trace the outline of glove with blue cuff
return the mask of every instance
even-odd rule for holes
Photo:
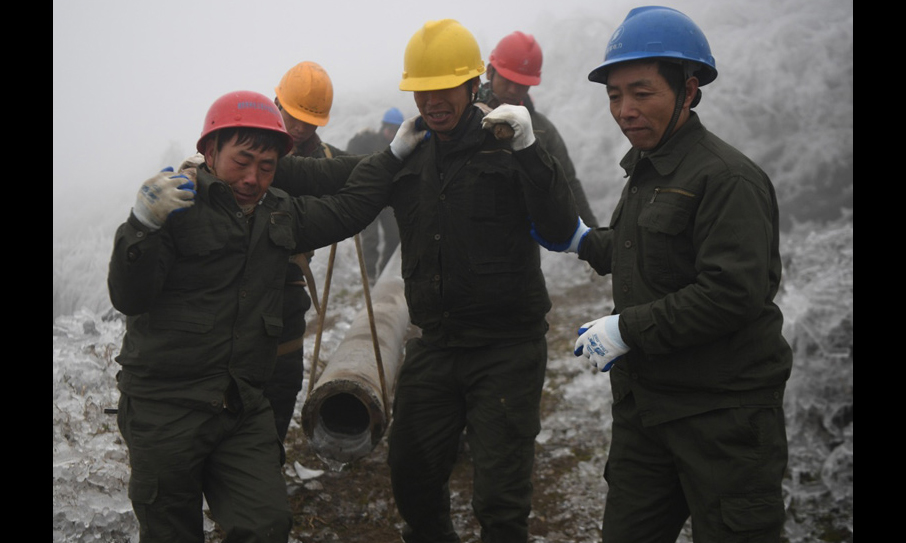
[[[631,349],[623,341],[619,329],[619,315],[611,315],[583,324],[578,331],[579,337],[576,342],[574,352],[575,356],[586,356],[600,372],[607,372],[620,357]]]
[[[570,240],[562,243],[553,243],[546,240],[537,232],[533,223],[529,234],[535,239],[538,244],[550,251],[557,252],[578,253],[580,248],[586,237],[591,230],[579,216],[576,228]]]
[[[407,157],[417,148],[419,144],[430,138],[430,133],[425,129],[420,117],[413,117],[404,121],[400,126],[394,138],[390,144],[390,148],[393,155],[399,160],[403,160]]]
[[[173,168],[169,166],[153,177],[145,181],[137,195],[136,202],[132,210],[134,216],[144,225],[153,231],[161,228],[169,215],[174,212],[193,206],[196,193],[193,182],[186,175],[173,175]]]

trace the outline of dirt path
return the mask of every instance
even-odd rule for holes
[[[571,355],[576,327],[603,310],[602,282],[583,284],[553,296],[554,307],[548,319],[552,324],[548,337],[550,358],[542,406],[542,431],[536,442],[533,507],[530,523],[531,542],[599,542],[599,525],[603,507],[604,485],[602,477],[609,427],[610,388],[605,375],[595,375]],[[390,489],[389,472],[386,464],[387,448],[386,437],[371,455],[338,472],[329,472],[292,489],[291,501],[295,515],[295,537],[304,542],[334,541],[376,543],[398,541],[402,522],[396,510]],[[479,542],[479,528],[473,517],[470,504],[472,469],[468,451],[464,449],[456,466],[451,482],[452,504],[455,524],[464,543]],[[306,467],[322,469],[323,465],[310,451],[300,430],[292,430],[287,453],[289,461],[298,461]]]

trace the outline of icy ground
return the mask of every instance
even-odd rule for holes
[[[817,233],[797,232],[785,242],[785,279],[780,302],[786,316],[785,334],[797,353],[785,403],[790,445],[790,465],[784,487],[788,513],[785,534],[787,542],[853,541],[853,233],[851,223]],[[609,310],[609,281],[593,277],[585,266],[562,255],[545,255],[544,265],[555,306],[550,316],[548,379],[545,384],[543,429],[537,440],[534,507],[531,520],[532,542],[597,542],[606,486],[601,476],[609,444],[611,397],[608,378],[588,370],[570,354],[576,326]],[[122,320],[83,311],[54,320],[53,407],[53,541],[135,541],[136,525],[126,494],[128,467],[125,448],[117,434],[115,416],[103,414],[104,408],[116,406],[115,357],[123,331]],[[396,541],[400,522],[390,495],[384,442],[370,456],[344,469],[303,481],[287,475],[289,490],[296,517],[295,537],[303,541]],[[328,322],[335,323],[323,339],[323,352],[329,357],[360,303],[354,277],[342,263],[353,257],[346,241],[341,247]],[[456,525],[465,542],[479,541],[469,505],[470,470],[467,450],[451,484]],[[287,447],[290,461],[315,469],[324,469],[307,449],[302,432],[294,428]],[[305,353],[310,356],[313,337],[309,334]],[[687,528],[680,541],[691,541]]]

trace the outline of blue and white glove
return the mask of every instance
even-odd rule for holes
[[[394,138],[390,144],[390,148],[393,155],[399,160],[403,160],[407,157],[417,148],[420,143],[429,139],[430,134],[424,127],[422,122],[418,122],[421,117],[413,117],[404,121],[400,126]]]
[[[574,356],[579,356],[583,355],[590,360],[596,368],[603,372],[608,372],[619,357],[629,351],[629,347],[623,342],[619,329],[619,315],[611,315],[583,324],[578,331],[579,337],[575,344]]]
[[[537,231],[533,222],[530,232],[530,235],[535,239],[538,244],[550,251],[557,252],[578,253],[585,238],[591,230],[579,216],[576,228],[570,240],[566,242],[557,244],[545,240]]]
[[[532,145],[535,141],[532,123],[530,115],[527,109],[523,106],[504,104],[496,108],[486,115],[482,120],[482,128],[488,130],[492,129],[495,125],[503,123],[507,124],[513,129],[514,133],[512,137],[511,146],[514,151],[518,151],[526,148]]]
[[[137,195],[136,202],[132,210],[135,217],[144,225],[152,230],[159,230],[171,213],[185,209],[194,205],[194,198],[196,194],[193,182],[185,175],[172,175],[173,171],[172,167],[168,167],[153,177],[144,182]]]

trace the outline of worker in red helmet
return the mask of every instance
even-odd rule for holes
[[[349,157],[332,160],[300,159],[281,165],[278,161],[293,148],[293,141],[274,102],[257,92],[239,91],[222,96],[210,107],[196,148],[204,157],[194,174],[159,173],[142,184],[128,220],[118,228],[109,268],[108,287],[113,306],[128,317],[120,355],[118,424],[129,451],[131,474],[129,490],[143,543],[203,541],[202,497],[228,540],[286,543],[293,521],[280,468],[281,453],[272,411],[262,391],[273,368],[282,324],[283,287],[289,255],[335,242],[355,233],[355,226],[339,226],[330,233],[311,227],[322,220],[316,205],[270,187],[279,168],[312,185],[342,185],[358,161]]]
[[[540,85],[543,56],[540,46],[531,34],[516,31],[502,38],[491,53],[486,74],[488,80],[480,87],[478,101],[486,104],[492,109],[502,104],[521,105],[526,107],[530,113],[535,136],[553,157],[559,161],[567,177],[568,184],[573,194],[579,214],[585,224],[594,227],[598,224],[581,184],[577,178],[575,168],[569,156],[565,143],[554,125],[548,118],[537,111],[529,95],[530,87]]]

